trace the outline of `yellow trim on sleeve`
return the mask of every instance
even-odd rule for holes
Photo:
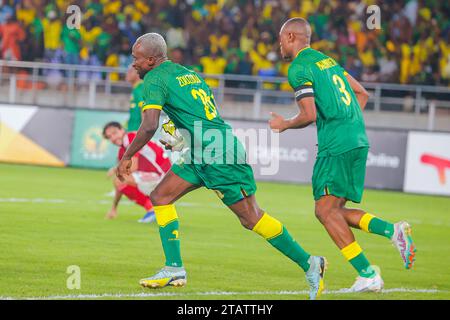
[[[348,75],[348,72],[344,70],[343,74],[346,76]]]
[[[146,105],[142,107],[142,111],[144,111],[148,109],[153,109],[162,110],[162,106],[153,104],[150,104]]]
[[[350,244],[342,249],[341,250],[342,253],[347,260],[348,261],[352,260],[354,258],[359,255],[362,251],[362,249],[356,241],[355,241]]]
[[[375,216],[368,213],[365,213],[362,217],[359,223],[359,225],[360,229],[366,232],[370,232],[369,229],[369,224],[372,219],[376,217]]]
[[[171,204],[167,205],[157,206],[154,206],[154,210],[157,223],[160,227],[164,227],[173,221],[177,219],[178,219],[177,213],[175,207],[175,205]]]
[[[308,85],[312,86],[312,82],[305,82],[304,85]]]
[[[280,221],[272,217],[266,213],[264,213],[260,220],[259,220],[255,226],[254,225],[253,231],[265,238],[267,240],[268,240],[277,236],[281,234],[283,230],[283,226]]]

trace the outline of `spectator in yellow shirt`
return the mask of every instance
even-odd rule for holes
[[[110,67],[119,67],[119,56],[111,50],[110,51],[105,63],[105,66]],[[113,72],[109,73],[109,79],[111,82],[115,82],[119,80],[119,74],[116,72]]]
[[[29,2],[31,1],[23,1],[22,3],[18,3],[16,7],[16,16],[18,21],[23,22],[24,26],[28,26],[31,22],[32,23],[36,15],[36,10],[32,7],[32,3]]]
[[[401,53],[400,74],[400,82],[401,84],[405,84],[409,82],[410,77],[411,57],[412,51],[411,46],[406,43],[402,43],[404,44],[401,44]]]
[[[44,40],[44,44],[45,52],[44,56],[47,61],[51,61],[57,49],[61,48],[61,44],[62,22],[58,18],[56,11],[52,10],[47,13],[47,17],[42,20]]]
[[[203,72],[206,74],[215,75],[219,75],[224,73],[227,62],[224,58],[218,56],[218,52],[211,52],[210,56],[205,56],[200,59],[200,63],[203,68]],[[219,85],[219,80],[210,78],[205,78],[206,83],[212,88],[217,88]]]
[[[359,57],[364,67],[369,68],[375,66],[376,62],[376,58],[374,52],[374,46],[372,42],[367,42],[363,50],[359,52]]]
[[[102,0],[101,2],[103,5],[103,14],[106,16],[111,14],[114,15],[119,13],[121,9],[122,5],[121,1],[117,0],[110,1],[108,0]]]
[[[450,80],[450,32],[448,33],[447,42],[443,39],[439,41],[440,56],[439,65],[440,73],[440,77],[445,80]]]
[[[80,33],[82,41],[84,46],[91,48],[93,47],[97,39],[102,32],[102,31],[101,27],[97,26],[93,26],[92,20],[90,19],[89,19],[83,23],[80,28]]]
[[[215,32],[209,36],[210,46],[211,53],[212,52],[216,52],[220,49],[223,53],[224,52],[226,51],[230,40],[229,35],[221,33],[219,29],[220,28],[216,28]]]
[[[255,46],[255,42],[254,40],[257,36],[256,30],[250,27],[245,27],[240,38],[240,47],[241,51],[246,53],[251,51],[254,47]]]

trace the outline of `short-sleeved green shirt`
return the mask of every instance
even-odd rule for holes
[[[80,49],[80,41],[81,37],[80,32],[76,29],[69,29],[65,24],[64,26],[61,35],[61,39],[64,45],[64,51],[68,53],[79,53]]]
[[[163,110],[174,123],[186,140],[191,150],[192,160],[197,163],[216,160],[229,163],[231,159],[225,159],[225,155],[230,153],[231,148],[235,148],[234,158],[245,163],[245,149],[233,134],[231,126],[222,119],[217,109],[212,91],[201,77],[197,73],[171,61],[167,60],[148,72],[144,78],[144,95],[145,101],[142,111],[153,108]]]
[[[295,96],[297,101],[305,97],[314,97],[317,111],[317,117],[316,121],[318,138],[318,157],[341,154],[350,150],[361,147],[368,147],[369,143],[366,134],[364,121],[361,109],[355,94],[347,80],[345,70],[332,58],[314,49],[308,47],[301,50],[291,64],[288,71],[288,81],[295,92]]]
[[[143,83],[144,82],[140,81],[133,86],[132,93],[130,98],[130,102],[129,117],[127,128],[128,131],[137,131],[140,125],[142,120],[141,113],[141,109],[144,104],[143,87]]]

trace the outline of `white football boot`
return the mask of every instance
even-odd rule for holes
[[[357,277],[355,282],[352,286],[348,291],[349,292],[359,293],[360,292],[379,292],[383,289],[384,285],[384,281],[382,279],[380,274],[376,273],[375,277],[369,278],[359,276]]]

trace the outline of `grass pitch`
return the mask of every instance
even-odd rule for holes
[[[143,289],[138,284],[139,279],[151,275],[164,264],[157,226],[139,224],[135,221],[144,214],[143,209],[127,201],[121,202],[118,219],[111,221],[105,220],[104,216],[111,206],[112,198],[105,195],[112,190],[111,182],[105,178],[107,172],[67,168],[53,168],[0,164],[0,297],[20,299],[34,297],[50,298],[155,299],[307,299],[307,287],[302,270],[284,257],[258,236],[242,228],[236,218],[220,201],[213,192],[205,189],[195,191],[178,201],[178,208],[183,259],[188,273],[188,284],[185,288]],[[418,249],[416,264],[412,270],[404,270],[399,254],[387,239],[356,230],[355,234],[371,263],[380,266],[385,283],[385,293],[343,294],[338,290],[351,286],[357,274],[344,259],[314,215],[311,186],[268,183],[258,183],[257,198],[260,206],[283,222],[304,248],[313,254],[325,255],[330,263],[325,279],[327,291],[321,299],[450,299],[450,258],[448,254],[450,233],[450,198],[413,195],[400,193],[366,190],[362,208],[390,221],[408,220],[413,228],[413,236]],[[81,271],[81,289],[67,289],[67,268],[72,265],[79,266]]]

